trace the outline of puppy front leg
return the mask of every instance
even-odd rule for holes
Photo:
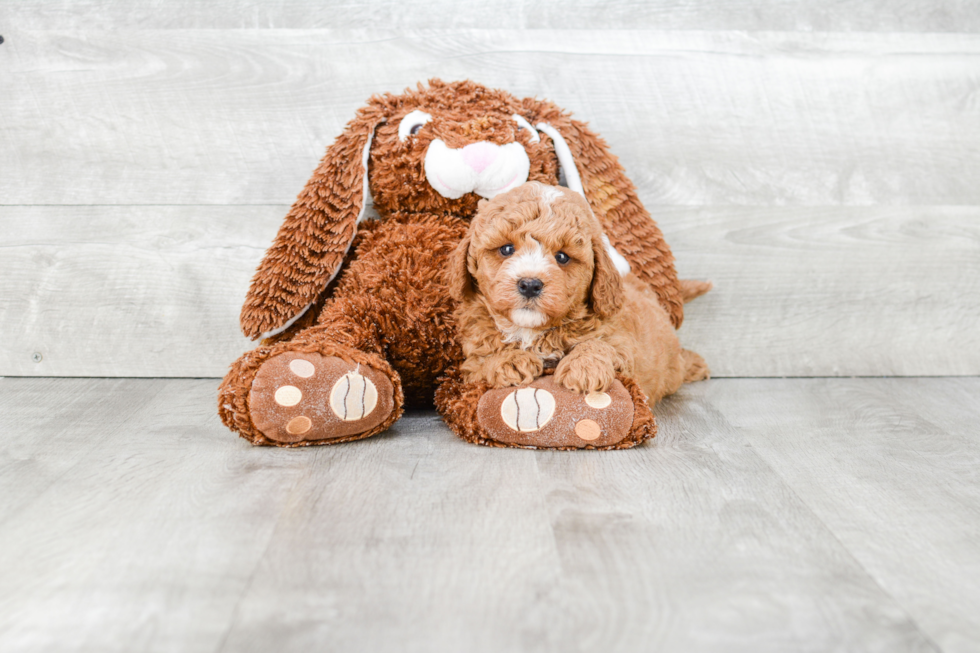
[[[484,380],[495,388],[529,384],[542,375],[543,371],[543,364],[538,356],[523,350],[505,350],[482,357],[471,357],[466,360],[462,367],[468,382],[476,382]]]
[[[559,363],[555,371],[555,381],[560,385],[570,390],[584,394],[592,392],[607,392],[614,381],[619,358],[614,348],[608,344],[599,340],[588,340],[577,345]]]

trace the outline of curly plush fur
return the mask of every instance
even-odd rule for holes
[[[432,80],[414,90],[372,97],[336,140],[293,205],[254,278],[241,312],[241,326],[247,337],[264,339],[261,346],[235,361],[219,390],[219,414],[226,425],[254,443],[293,446],[344,441],[372,435],[387,427],[400,415],[403,403],[430,403],[438,386],[464,358],[455,338],[454,303],[442,274],[451,253],[462,238],[480,199],[477,192],[465,192],[453,199],[436,190],[427,179],[427,159],[437,146],[457,157],[476,152],[474,170],[482,169],[501,147],[526,159],[526,179],[552,185],[559,182],[561,163],[549,130],[570,149],[575,176],[612,245],[626,258],[637,278],[654,292],[675,326],[683,320],[683,295],[673,267],[673,257],[658,228],[638,200],[634,187],[604,142],[583,124],[546,100],[523,99],[467,81],[448,83]],[[391,381],[393,410],[380,425],[341,438],[316,424],[295,441],[275,441],[255,427],[255,411],[268,411],[274,399],[252,388],[259,370],[280,369],[287,375],[289,362],[304,352],[347,362],[353,370],[364,364]],[[312,376],[296,409],[306,416],[324,408],[304,403],[334,380]],[[458,395],[440,391],[437,406],[458,433],[465,427],[452,416]],[[363,220],[367,200],[371,197],[380,220]]]
[[[456,314],[465,360],[461,368],[468,383],[486,382],[493,388],[528,384],[541,375],[547,362],[555,363],[555,382],[578,393],[607,392],[618,374],[635,379],[653,404],[676,390],[685,382],[707,378],[709,371],[699,354],[682,349],[667,313],[647,287],[632,274],[621,279],[602,242],[602,229],[583,198],[569,190],[530,182],[481,204],[468,235],[454,253],[449,273],[450,287],[460,302]]]

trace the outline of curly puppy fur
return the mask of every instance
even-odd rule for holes
[[[602,139],[553,103],[533,98],[524,99],[468,81],[447,83],[431,79],[427,86],[372,97],[331,146],[289,212],[256,273],[240,314],[243,333],[263,344],[235,361],[219,389],[219,414],[226,425],[254,443],[293,446],[341,441],[332,439],[289,443],[271,442],[253,425],[249,393],[257,371],[270,357],[296,352],[318,353],[368,365],[389,377],[396,392],[396,409],[380,428],[387,427],[401,412],[401,403],[429,403],[444,376],[462,361],[453,316],[455,304],[444,282],[443,269],[481,199],[474,190],[452,199],[436,190],[427,180],[426,159],[432,145],[458,150],[467,146],[522,148],[529,162],[526,179],[556,185],[561,174],[556,142],[536,126],[543,122],[564,138],[581,179],[583,191],[611,243],[628,261],[634,273],[654,292],[676,326],[683,320],[683,298],[670,249],[637,196],[633,185]],[[445,418],[459,403],[444,391],[436,405]],[[406,132],[401,130],[414,112],[424,112],[430,119]],[[360,220],[369,195],[380,220]]]
[[[456,315],[465,360],[461,368],[467,383],[487,382],[492,388],[528,384],[543,373],[546,363],[556,363],[555,381],[563,386],[579,393],[606,392],[618,374],[634,379],[653,403],[677,390],[684,382],[707,378],[709,371],[700,355],[682,349],[669,316],[648,287],[632,274],[621,278],[602,242],[602,228],[583,197],[567,189],[530,182],[481,204],[466,239],[457,247],[449,269],[449,285],[460,303]],[[705,284],[687,286],[687,296],[706,290]]]

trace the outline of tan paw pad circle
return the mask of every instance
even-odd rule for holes
[[[312,422],[307,416],[300,416],[292,419],[286,424],[286,430],[289,434],[296,435],[306,433],[312,426]]]
[[[583,440],[588,441],[593,441],[599,438],[601,434],[601,427],[597,422],[587,419],[583,419],[576,424],[575,429],[576,435]]]
[[[330,395],[330,406],[334,413],[341,419],[345,421],[353,421],[362,419],[372,413],[377,405],[378,397],[377,388],[373,382],[355,370],[344,375],[335,383]]]
[[[554,397],[550,392],[537,388],[521,388],[509,394],[504,400],[500,409],[501,417],[505,424],[513,430],[523,432],[531,432],[539,430],[547,424],[554,415],[556,406]]]
[[[302,399],[302,392],[298,387],[287,385],[277,389],[274,396],[275,400],[279,405],[287,407],[297,405]]]
[[[609,406],[612,402],[612,398],[608,393],[602,392],[592,392],[585,396],[585,401],[590,407],[601,410]]]
[[[290,371],[297,376],[304,378],[308,378],[313,376],[315,372],[315,366],[310,362],[303,359],[294,359],[289,364]]]

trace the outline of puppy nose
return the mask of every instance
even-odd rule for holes
[[[521,295],[529,299],[536,297],[541,294],[544,284],[540,279],[534,278],[522,278],[517,282],[518,289]]]

